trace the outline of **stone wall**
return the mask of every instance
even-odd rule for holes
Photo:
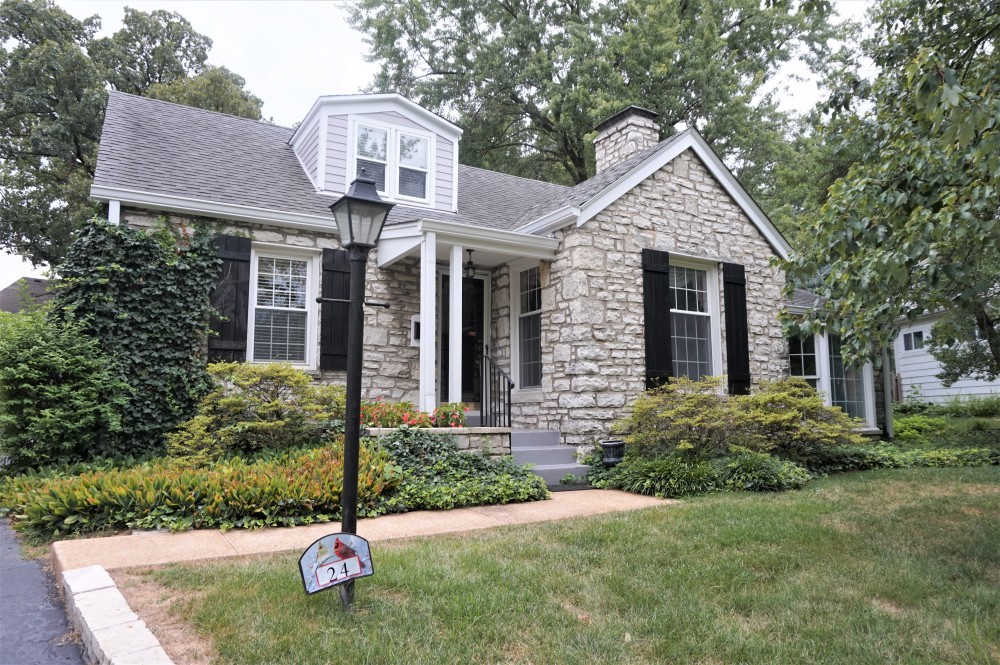
[[[561,243],[556,259],[543,267],[542,353],[543,371],[541,398],[528,409],[516,411],[515,427],[541,427],[561,430],[565,444],[587,444],[606,435],[610,425],[645,388],[645,352],[641,249],[650,248],[707,259],[715,265],[723,261],[745,265],[752,380],[777,379],[787,375],[787,344],[777,317],[782,304],[783,273],[769,264],[775,252],[693,152],[687,151],[579,228],[571,227],[556,233]],[[722,334],[723,369],[725,365],[725,306],[720,278],[717,282]]]
[[[659,128],[654,119],[642,114],[626,112],[622,117],[616,119],[609,125],[600,129],[594,143],[595,147],[596,172],[600,173],[610,167],[623,161],[660,141]]]
[[[424,428],[420,430],[432,434],[444,435],[452,437],[458,449],[467,452],[476,452],[488,455],[494,459],[511,454],[510,436],[511,430],[506,428],[463,427],[461,428]],[[395,428],[367,428],[365,432],[367,436],[378,437],[387,435],[395,431]]]
[[[419,272],[417,259],[407,259],[387,268],[376,268],[377,250],[369,258],[365,297],[374,301],[391,303],[389,309],[365,307],[365,351],[362,384],[362,399],[384,398],[394,401],[418,401],[419,367],[419,349],[410,345],[410,317],[419,313]],[[218,232],[232,235],[249,235],[256,242],[299,248],[339,248],[339,239],[332,225],[329,232],[305,231],[267,225],[217,220]],[[123,222],[138,228],[153,228],[159,218],[167,217],[174,224],[192,224],[192,217],[130,208],[125,208],[121,214]],[[345,371],[321,372],[313,372],[319,381],[342,384],[345,380]],[[319,316],[316,321],[318,341]]]

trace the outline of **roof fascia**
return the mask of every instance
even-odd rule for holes
[[[397,93],[385,93],[372,95],[336,95],[319,97],[289,139],[289,144],[294,144],[302,129],[308,126],[314,117],[344,114],[373,113],[392,111],[402,111],[404,115],[415,116],[441,134],[457,143],[464,131],[456,125]]]
[[[534,258],[553,258],[560,242],[555,239],[515,232],[481,227],[437,220],[424,219],[420,221],[417,227],[421,233],[431,231],[437,233],[439,241],[472,244],[477,248],[501,251],[524,252],[523,256]]]
[[[535,235],[545,235],[570,224],[576,221],[580,214],[580,207],[567,205],[560,208],[515,229],[516,232]]]
[[[190,198],[94,185],[91,189],[91,197],[100,201],[119,201],[123,204],[163,211],[211,217],[246,222],[259,223],[313,231],[336,232],[336,226],[332,217],[324,217],[292,212],[228,204]]]
[[[722,187],[735,201],[782,259],[788,259],[791,247],[711,148],[697,132],[689,128],[641,163],[582,205],[576,222],[578,227],[598,214],[633,188],[689,148],[699,157]]]

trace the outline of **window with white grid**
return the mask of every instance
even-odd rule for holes
[[[849,416],[866,419],[866,399],[864,385],[864,374],[862,368],[845,364],[842,354],[840,337],[831,334],[828,338],[829,344],[830,381],[830,398],[832,406],[840,406]]]
[[[284,258],[258,255],[256,259],[255,292],[253,324],[253,360],[259,362],[277,361],[304,364],[308,363],[307,348],[309,317],[309,261],[305,259]]]
[[[520,300],[518,329],[519,337],[519,387],[536,387],[541,385],[542,368],[541,355],[541,329],[540,322],[541,300],[540,272],[537,266],[520,272],[519,281],[519,290]]]
[[[712,374],[711,314],[709,306],[708,275],[706,270],[680,266],[670,265],[670,289],[669,304],[671,311],[673,372],[676,377],[685,376],[697,380]]]
[[[819,376],[816,348],[816,339],[813,335],[805,338],[793,337],[789,339],[790,376],[802,378],[814,388],[818,388]]]

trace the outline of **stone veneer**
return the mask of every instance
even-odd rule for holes
[[[654,119],[657,114],[632,107],[614,116],[600,126],[594,142],[595,148],[596,172],[600,173],[610,167],[627,159],[637,153],[658,143],[660,139],[659,128]]]
[[[363,399],[385,398],[394,401],[408,400],[416,403],[418,399],[419,375],[419,349],[410,345],[410,317],[419,313],[419,268],[417,259],[406,259],[386,268],[376,268],[377,249],[369,259],[366,286],[366,298],[374,301],[391,303],[389,309],[371,307],[365,308],[365,348],[362,385]],[[218,232],[233,235],[249,235],[256,242],[299,248],[340,248],[338,237],[332,226],[330,232],[312,232],[258,224],[217,220]],[[128,208],[121,211],[122,220],[131,226],[142,228],[155,227],[158,218],[167,217],[173,223],[192,223],[190,216]],[[342,383],[346,380],[344,371],[314,371],[316,378],[324,382]],[[319,316],[316,324],[318,340]]]
[[[431,434],[443,435],[451,437],[459,450],[487,455],[494,459],[511,454],[510,436],[511,430],[507,428],[461,427],[459,428],[421,428],[421,430]],[[367,428],[365,432],[367,436],[378,437],[385,436],[395,432],[397,428]]]
[[[739,263],[745,266],[751,371],[754,382],[787,376],[787,344],[777,317],[783,303],[781,293],[785,277],[771,262],[775,251],[692,151],[686,151],[581,227],[569,227],[554,234],[562,241],[555,260],[542,263],[542,351],[543,375],[541,391],[515,391],[514,426],[560,430],[564,443],[582,445],[605,436],[611,424],[645,388],[645,352],[641,249],[650,248],[721,262]],[[721,343],[725,368],[725,304],[719,279]]]

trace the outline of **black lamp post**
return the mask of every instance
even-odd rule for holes
[[[381,233],[387,216],[394,204],[384,202],[378,195],[374,180],[366,177],[363,173],[351,183],[349,191],[330,207],[336,221],[342,247],[350,252],[351,272],[348,338],[343,485],[341,500],[342,508],[341,530],[346,533],[356,534],[357,520],[360,426],[361,380],[363,352],[363,310],[367,261],[370,251],[376,244]],[[350,611],[354,596],[354,582],[350,581],[340,586],[340,594],[345,609]]]

